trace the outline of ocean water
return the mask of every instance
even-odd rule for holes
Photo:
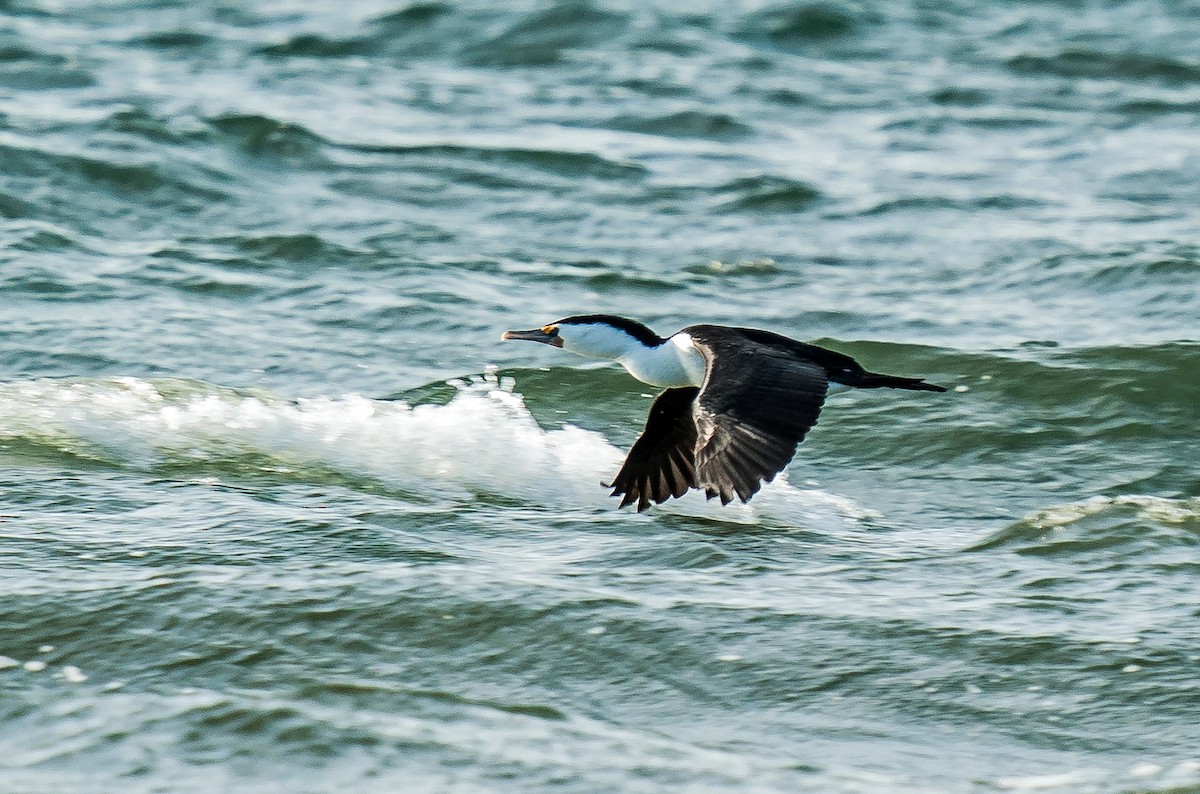
[[[0,792],[48,792],[1200,792],[1200,6],[1193,0],[1009,2],[634,2],[0,0]],[[499,343],[499,333],[585,312],[623,313],[666,333],[696,321],[760,326],[852,354],[869,368],[946,384],[948,394],[848,390],[834,395],[788,471],[747,505],[718,506],[693,495],[640,515],[616,509],[603,486],[642,426],[652,391],[621,372],[536,345]]]

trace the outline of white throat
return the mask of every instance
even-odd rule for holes
[[[674,388],[702,385],[707,367],[703,354],[697,349],[688,334],[680,332],[672,336],[664,343],[655,347],[648,347],[639,343],[632,346],[616,360],[634,377],[643,382],[657,387]]]

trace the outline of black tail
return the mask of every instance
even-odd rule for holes
[[[847,385],[859,388],[877,388],[884,387],[911,390],[939,392],[947,392],[946,388],[941,386],[925,382],[923,378],[918,378],[886,375],[864,371],[842,381]]]

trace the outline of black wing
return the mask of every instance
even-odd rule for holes
[[[704,489],[708,498],[719,496],[724,505],[736,497],[745,502],[787,466],[808,430],[815,425],[828,388],[828,377],[823,366],[781,348],[756,343],[736,329],[713,326],[694,326],[685,330],[708,361],[707,376],[693,407],[697,438],[695,457],[695,486]]]
[[[620,507],[637,502],[638,512],[646,510],[652,502],[661,503],[672,497],[679,497],[696,485],[694,464],[697,435],[693,414],[693,405],[699,388],[690,387],[665,390],[657,397],[651,408],[645,429],[633,446],[612,483],[613,496],[623,495]]]

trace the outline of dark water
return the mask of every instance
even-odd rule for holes
[[[1200,160],[1200,6],[1193,2],[686,3],[92,2],[0,0],[0,784],[3,792],[361,791],[1200,792]],[[664,333],[698,320],[762,326],[849,352],[872,369],[930,377],[950,394],[847,392],[835,395],[786,476],[743,507],[687,499],[640,516],[616,510],[602,487],[643,422],[649,389],[618,372],[531,345],[500,345],[498,333],[592,310],[636,316]]]

